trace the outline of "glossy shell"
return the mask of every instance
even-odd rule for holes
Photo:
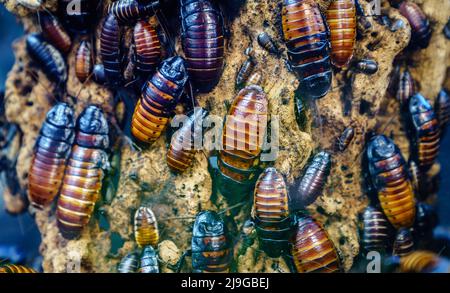
[[[121,273],[136,273],[138,269],[139,265],[139,257],[137,253],[133,252],[134,253],[130,253],[123,257],[121,261],[118,266],[118,272]]]
[[[155,14],[156,11],[159,7],[159,0],[151,2],[152,1],[147,1],[151,3],[141,3],[146,1],[142,1],[132,0],[119,0],[109,4],[108,8],[108,12],[113,14],[121,23],[127,23],[136,21],[141,18],[150,16]]]
[[[31,268],[25,266],[19,265],[7,264],[9,265],[4,265],[0,266],[0,273],[23,273],[27,274],[32,273],[37,273],[37,271]]]
[[[397,233],[393,246],[393,255],[404,256],[412,252],[414,248],[414,243],[412,234],[410,230],[406,228],[402,228],[397,231]]]
[[[406,69],[400,71],[400,72],[397,89],[396,94],[396,99],[400,102],[402,106],[407,104],[409,100],[409,98],[415,94],[416,92],[415,87],[415,83],[412,77],[412,76],[407,68],[404,68]]]
[[[64,53],[68,53],[71,47],[72,43],[71,39],[69,35],[61,24],[55,16],[45,11],[41,11],[43,12],[39,12],[39,20],[41,28],[43,35],[51,44]]]
[[[157,221],[155,216],[153,212],[150,208],[146,207],[140,207],[136,212],[134,218],[134,233],[136,242],[140,247],[144,247],[150,245],[154,247],[157,247],[159,240],[159,233]]]
[[[84,82],[87,80],[93,69],[93,61],[91,49],[91,45],[90,41],[82,40],[79,46],[76,54],[75,69],[75,73],[80,82]]]
[[[141,273],[159,273],[158,255],[152,246],[146,246],[143,250],[140,259],[140,266],[138,272]]]
[[[399,11],[408,21],[411,27],[412,34],[411,38],[411,42],[412,46],[418,46],[422,48],[427,48],[432,34],[430,25],[429,21],[426,16],[418,5],[409,1],[405,1],[400,4]]]
[[[366,252],[374,251],[385,252],[388,248],[390,244],[390,225],[383,213],[379,210],[369,205],[363,212],[361,222],[362,226],[361,233],[361,244],[363,248]]]
[[[355,132],[353,127],[349,126],[344,130],[340,136],[336,141],[336,149],[340,151],[341,152],[345,151],[345,150],[354,138]]]
[[[359,60],[356,64],[356,69],[360,72],[370,75],[375,74],[378,70],[378,64],[375,60],[367,59],[361,59],[363,60]]]
[[[117,18],[113,14],[109,14],[104,20],[101,32],[100,39],[100,52],[104,70],[105,77],[112,86],[118,86],[121,82],[121,63],[120,40],[121,40],[119,24]]]
[[[135,45],[136,59],[136,69],[143,73],[149,73],[154,71],[159,63],[161,56],[161,44],[156,31],[151,24],[145,21],[141,20],[136,23],[134,28],[133,35]]]
[[[272,54],[279,54],[279,50],[275,42],[274,41],[267,32],[263,32],[259,34],[257,38],[258,44],[267,51]]]

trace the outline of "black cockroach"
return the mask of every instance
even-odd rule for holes
[[[415,84],[411,74],[407,68],[404,68],[404,69],[400,71],[398,83],[396,90],[396,99],[398,100],[402,107],[406,105],[407,105],[408,102],[410,97],[416,93]]]
[[[136,273],[138,269],[139,265],[139,257],[137,253],[136,252],[132,252],[123,257],[121,261],[118,266],[118,272],[121,273]]]
[[[393,246],[393,255],[404,256],[412,252],[414,248],[414,242],[412,234],[410,229],[408,228],[402,228],[397,231],[397,233]]]
[[[212,211],[203,211],[196,215],[196,218],[193,229],[191,249],[183,255],[178,264],[178,271],[180,270],[186,256],[191,255],[192,259],[192,268],[194,273],[200,273],[204,272],[215,273],[225,273],[229,272],[233,254],[230,235],[224,222],[216,212]]]
[[[364,211],[361,218],[361,245],[365,252],[376,251],[385,253],[389,247],[391,235],[391,229],[390,225],[388,221],[382,212],[376,208],[372,206],[368,206]]]
[[[144,248],[141,255],[140,260],[140,266],[138,272],[141,273],[159,273],[159,269],[158,258],[157,254],[153,247],[149,245]]]
[[[92,72],[94,81],[99,84],[104,84],[107,82],[105,74],[105,72],[103,64],[96,64],[95,66],[94,64],[93,70]]]
[[[80,115],[77,122],[77,131],[75,141],[65,173],[57,206],[56,217],[59,230],[64,238],[69,239],[73,239],[78,238],[83,228],[89,223],[95,205],[101,194],[102,182],[104,175],[104,169],[109,169],[109,160],[106,151],[109,146],[109,126],[103,111],[98,106],[90,105]]]
[[[75,64],[75,73],[80,82],[85,82],[88,78],[92,71],[93,67],[93,58],[91,48],[91,44],[90,42],[86,40],[82,40],[78,48],[76,53]]]
[[[107,80],[110,85],[114,87],[119,85],[121,82],[121,54],[120,45],[121,37],[120,33],[121,33],[120,27],[116,17],[110,13],[105,19],[103,23],[100,39],[100,51],[101,57],[104,69],[104,73]]]
[[[335,146],[338,151],[342,152],[346,149],[353,139],[355,134],[355,131],[353,127],[352,126],[348,126],[336,140]]]
[[[450,120],[450,96],[447,90],[446,89],[442,89],[439,93],[436,99],[435,104],[435,111],[437,116],[439,120],[440,125],[442,134],[444,134],[446,127]]]
[[[256,63],[253,56],[252,48],[250,47],[245,50],[245,53],[248,57],[243,63],[240,68],[237,74],[236,79],[236,86],[240,86],[244,84],[249,78],[253,71],[255,67]]]
[[[81,34],[86,34],[90,32],[95,26],[95,21],[98,15],[97,13],[99,8],[102,1],[96,0],[79,0],[75,1],[71,0],[60,0],[58,4],[59,13],[62,17],[65,23],[65,27],[69,30],[74,33]]]
[[[67,67],[64,59],[60,52],[52,45],[42,40],[41,36],[34,34],[29,34],[26,40],[26,45],[27,51],[34,60],[42,67],[42,71],[46,74],[49,79],[57,83],[58,87],[66,86],[65,85],[67,78]]]
[[[46,11],[40,11],[39,14],[39,20],[43,36],[47,40],[54,46],[62,52],[64,53],[68,53],[72,45],[72,41],[69,35],[64,28],[60,23],[57,18],[50,13]]]
[[[357,62],[355,66],[357,70],[357,71],[370,75],[375,74],[378,70],[378,64],[375,60],[369,59],[362,59]]]
[[[224,23],[222,14],[218,7],[215,6],[211,0],[180,0],[181,12],[181,26],[182,46],[186,58],[187,66],[190,78],[197,89],[203,92],[208,92],[217,84],[221,76],[224,64]]]
[[[300,86],[305,95],[313,99],[318,99],[326,95],[331,87],[332,75],[331,65],[329,53],[330,44],[328,38],[329,32],[318,5],[315,1],[307,0],[282,0],[282,24],[284,40],[287,47],[290,67],[299,75],[300,81]]]
[[[28,194],[32,205],[40,209],[50,204],[58,194],[63,181],[63,177],[67,162],[75,136],[75,122],[74,111],[68,104],[62,103],[58,103],[48,112],[45,120],[41,128],[40,133],[35,146],[34,153],[28,177]]]
[[[416,219],[414,223],[413,230],[414,239],[415,239],[417,243],[426,242],[432,239],[433,235],[434,228],[438,225],[439,219],[438,221],[438,216],[435,208],[430,205],[423,202],[418,202],[416,206]]]
[[[159,232],[156,218],[153,212],[150,208],[141,206],[136,212],[134,218],[134,232],[136,243],[141,247],[145,247],[150,245],[156,247],[159,241]]]
[[[26,267],[26,266],[10,264],[6,264],[8,265],[1,265],[0,268],[0,273],[17,273],[26,274],[33,273],[37,273],[37,271],[32,268]]]
[[[139,20],[136,24],[133,31],[133,38],[135,46],[136,70],[144,74],[148,74],[154,71],[159,63],[162,54],[161,45],[158,34],[153,26],[148,22],[143,20]]]
[[[418,5],[409,1],[405,1],[400,4],[399,11],[408,21],[411,27],[411,38],[410,45],[413,47],[418,46],[422,48],[428,47],[432,33],[429,21],[426,16]]]
[[[151,16],[155,14],[160,5],[159,0],[153,1],[152,2],[148,1],[126,0],[119,0],[111,3],[108,7],[108,12],[113,14],[121,23],[128,23],[136,21],[141,18]]]
[[[279,54],[279,49],[276,44],[275,42],[267,32],[263,32],[258,35],[257,40],[258,44],[263,48],[269,52],[269,53],[277,55]]]

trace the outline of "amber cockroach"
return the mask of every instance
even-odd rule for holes
[[[109,125],[103,112],[98,106],[90,105],[80,115],[77,122],[77,131],[75,141],[65,173],[56,211],[57,225],[63,237],[67,239],[74,239],[78,237],[84,227],[88,224],[96,203],[100,196],[104,174],[103,170],[109,168],[109,164],[108,155],[106,151],[109,146]]]
[[[208,114],[206,110],[197,107],[192,114],[183,121],[183,126],[172,135],[170,146],[167,152],[167,164],[172,171],[176,173],[181,173],[187,170],[191,166],[192,166],[195,154],[198,150],[198,147],[203,145],[202,141],[203,129],[203,121]]]
[[[40,209],[50,204],[58,194],[63,181],[63,177],[67,162],[75,136],[75,122],[74,111],[68,104],[62,103],[57,103],[47,114],[46,119],[42,126],[34,149],[34,153],[28,177],[28,192],[30,201],[32,205]]]
[[[197,89],[203,92],[208,92],[217,84],[221,76],[224,64],[224,22],[220,9],[215,6],[211,0],[180,0],[181,12],[181,29],[182,45],[187,64],[187,68],[190,78]]]
[[[20,265],[6,264],[8,265],[1,265],[0,268],[0,273],[23,273],[27,274],[32,273],[38,273],[37,271],[32,268]]]
[[[367,144],[364,160],[366,170],[366,180],[369,191],[373,198],[377,197],[383,211],[390,223],[396,228],[408,228],[412,226],[415,218],[415,201],[413,188],[409,176],[406,163],[399,149],[392,140],[383,135],[375,135]]]
[[[370,75],[375,74],[378,70],[378,64],[375,60],[369,59],[362,59],[357,62],[355,66],[357,70],[357,71]]]
[[[152,246],[145,246],[143,250],[140,259],[140,266],[138,272],[141,273],[159,273],[158,255],[157,254],[155,250]]]
[[[446,127],[448,124],[450,120],[450,96],[447,90],[446,89],[442,89],[439,93],[436,99],[435,104],[435,111],[441,127],[441,129],[442,135],[445,131]]]
[[[121,30],[118,22],[115,16],[110,13],[104,20],[101,32],[100,41],[100,52],[103,65],[104,69],[104,73],[107,80],[110,85],[114,87],[119,85],[121,82],[121,52],[120,48],[121,34]]]
[[[332,73],[329,52],[328,28],[316,2],[312,0],[282,0],[282,24],[284,40],[287,47],[290,67],[298,74],[301,88],[305,95],[313,99],[317,99],[326,95],[331,87]]]
[[[296,228],[291,243],[292,246],[291,250],[294,261],[294,263],[298,273],[306,273],[313,272],[332,273],[340,271],[340,260],[336,248],[321,224],[309,216],[305,215],[298,215],[296,219]]]
[[[348,126],[337,139],[335,145],[337,150],[341,152],[345,151],[345,150],[352,141],[354,137],[355,133],[355,131],[353,127],[352,126]]]
[[[250,47],[246,49],[245,53],[248,57],[243,63],[240,68],[237,74],[236,79],[236,85],[239,86],[243,85],[249,78],[253,71],[255,67],[256,63],[253,57],[252,48],[251,49]]]
[[[400,4],[399,8],[399,12],[407,19],[411,27],[411,39],[410,43],[413,47],[418,46],[422,48],[428,47],[432,33],[429,21],[426,16],[418,5],[409,1],[405,1]]]
[[[82,83],[86,81],[90,75],[93,69],[93,58],[91,48],[91,43],[86,40],[82,40],[77,50],[75,60],[75,72],[78,79]]]
[[[119,273],[135,273],[138,271],[139,265],[139,257],[137,253],[136,252],[132,252],[123,257],[121,261],[118,266],[118,269],[117,269]]]
[[[398,257],[395,259],[397,262],[399,271],[403,273],[430,273],[434,272],[441,273],[450,273],[450,267],[447,265],[442,268],[438,268],[441,261],[439,256],[431,251],[419,250],[420,251],[415,251],[407,255],[402,257]]]
[[[410,229],[406,228],[402,228],[397,231],[397,233],[393,246],[393,255],[404,256],[410,253],[414,250],[414,243],[412,234]]]
[[[375,251],[382,252],[386,252],[390,245],[391,232],[391,228],[389,222],[381,211],[374,207],[368,206],[364,211],[361,218],[362,229],[361,230],[361,244],[365,252]]]
[[[410,97],[416,93],[415,84],[414,80],[413,80],[412,76],[407,68],[404,69],[400,71],[400,72],[397,89],[396,92],[396,98],[400,103],[402,106],[407,105],[408,102]]]
[[[162,52],[161,49],[161,44],[157,32],[149,22],[143,20],[139,20],[134,27],[133,36],[135,46],[136,70],[142,73],[147,74],[153,72],[156,68],[160,61]]]
[[[259,34],[257,38],[258,44],[267,51],[272,54],[278,55],[280,53],[278,48],[275,42],[267,32],[263,32]]]
[[[136,212],[134,218],[134,233],[136,242],[140,247],[144,247],[150,245],[156,247],[159,241],[159,232],[156,218],[153,212],[150,208],[146,207],[140,207]]]
[[[159,7],[159,0],[153,1],[148,1],[126,0],[119,0],[111,3],[108,7],[108,12],[113,14],[121,23],[128,23],[136,21],[141,18],[150,16],[154,15]]]
[[[68,33],[67,33],[62,25],[55,16],[46,11],[40,11],[39,14],[39,20],[43,36],[47,40],[54,46],[58,49],[64,53],[68,53],[71,47],[72,43],[71,39]]]
[[[146,82],[142,95],[135,108],[132,120],[131,132],[136,139],[142,142],[151,143],[158,139],[167,126],[170,117],[184,90],[188,77],[183,58],[177,56],[165,60],[161,65],[159,70]]]

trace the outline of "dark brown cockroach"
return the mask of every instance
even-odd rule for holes
[[[124,0],[119,0],[111,3],[108,7],[108,12],[113,14],[121,23],[128,23],[136,21],[141,18],[150,16],[154,15],[159,7],[159,0],[151,1]]]
[[[316,2],[311,0],[282,0],[282,24],[284,40],[287,47],[290,67],[298,74],[300,81],[300,87],[305,96],[315,99],[319,99],[327,94],[331,86],[332,74],[329,51],[328,29]]]
[[[386,252],[390,244],[391,232],[390,224],[382,212],[374,207],[369,206],[363,211],[361,222],[362,226],[361,233],[361,244],[365,252],[375,251],[382,252]]]
[[[399,149],[392,140],[383,135],[375,135],[368,143],[366,150],[364,161],[366,169],[366,179],[369,191],[373,199],[377,197],[383,211],[389,221],[396,229],[404,227],[408,228],[413,225],[415,216],[415,201],[413,188],[409,176],[406,163]]]
[[[341,152],[345,151],[345,150],[352,141],[354,137],[355,133],[355,131],[353,127],[352,126],[348,126],[337,139],[335,145],[337,150]]]
[[[146,82],[141,98],[138,102],[135,109],[132,120],[131,132],[135,138],[142,142],[151,143],[158,139],[166,127],[183,91],[187,81],[188,75],[184,64],[184,60],[181,57],[177,56],[165,60],[161,65],[159,70]]]
[[[134,234],[136,243],[141,247],[144,247],[150,245],[156,247],[159,241],[159,233],[157,221],[155,216],[153,212],[150,208],[146,207],[140,207],[136,212],[134,218]]]
[[[412,252],[414,248],[414,243],[412,234],[409,228],[402,228],[397,231],[397,233],[393,246],[393,255],[404,256]]]
[[[121,261],[118,266],[118,272],[121,273],[135,273],[138,271],[139,265],[139,257],[137,253],[136,252],[132,252],[123,257]]]
[[[202,146],[202,129],[203,119],[209,114],[205,110],[196,108],[194,112],[184,121],[182,127],[172,135],[170,146],[167,155],[167,164],[172,171],[176,173],[181,173],[187,170],[193,163],[195,154],[199,147]]]
[[[435,111],[439,121],[441,129],[442,135],[445,131],[446,127],[450,120],[450,96],[446,89],[442,89],[439,93],[436,99],[435,104]]]
[[[362,59],[357,62],[355,66],[357,70],[357,71],[370,75],[375,74],[378,70],[378,64],[375,60],[367,59]]]
[[[33,273],[37,273],[37,271],[32,268],[20,265],[6,264],[8,265],[1,265],[0,268],[0,273],[26,273],[24,274]]]
[[[155,250],[152,246],[146,246],[143,250],[140,259],[140,266],[138,272],[141,273],[159,273],[158,255],[157,254]]]
[[[292,246],[291,250],[294,261],[294,263],[298,273],[320,272],[327,273],[340,272],[340,260],[336,249],[333,243],[324,229],[318,222],[309,216],[305,215],[299,215],[296,219],[296,229],[293,237],[291,241]]]
[[[313,203],[322,192],[323,188],[326,183],[331,167],[331,155],[324,151],[322,151],[316,154],[307,168],[302,178],[299,182],[296,192],[292,199],[292,205],[295,209],[299,208],[303,208]]]
[[[421,190],[421,186],[423,182],[422,182],[424,179],[423,175],[417,164],[414,160],[409,160],[408,165],[409,173],[411,177],[411,182],[413,186],[413,187],[417,194],[420,194]]]
[[[416,219],[414,223],[414,228],[413,233],[415,241],[419,244],[421,242],[426,243],[433,238],[433,233],[434,229],[438,224],[438,216],[435,208],[430,205],[423,202],[419,202],[416,206]]]
[[[396,94],[396,98],[402,106],[407,105],[408,102],[410,97],[416,93],[415,84],[414,80],[413,80],[412,76],[407,68],[404,69],[400,71],[400,72],[397,89]]]
[[[65,173],[58,202],[56,214],[58,228],[64,238],[69,239],[74,239],[78,237],[84,227],[88,224],[96,203],[100,196],[104,173],[103,169],[109,168],[109,162],[106,150],[109,146],[109,141],[108,134],[109,130],[108,123],[102,110],[98,106],[90,105],[80,115],[77,122],[77,131],[75,141]]]
[[[105,72],[103,64],[95,64],[93,68],[93,73],[92,71],[94,81],[99,84],[104,84],[107,82],[105,74]]]
[[[154,71],[159,63],[161,56],[161,44],[157,32],[148,21],[139,20],[134,27],[133,36],[135,46],[136,70],[144,74],[150,73]]]
[[[246,49],[245,53],[248,57],[243,63],[240,68],[237,74],[236,79],[236,86],[240,86],[244,84],[248,79],[252,73],[255,67],[256,63],[253,56],[252,49],[251,47],[250,47]]]
[[[74,111],[68,104],[62,103],[58,103],[47,113],[47,117],[42,126],[34,149],[34,153],[28,177],[28,193],[30,201],[34,207],[41,209],[51,203],[58,194],[63,181],[63,177],[67,162],[75,136],[75,124]]]
[[[55,16],[46,11],[42,11],[38,13],[39,17],[39,20],[43,36],[47,40],[54,46],[62,52],[64,53],[68,53],[71,47],[72,43],[71,39],[68,33],[67,33],[62,25]]]
[[[326,13],[326,20],[330,31],[331,53],[331,61],[335,66],[340,68],[346,66],[352,58],[356,39],[356,9],[355,0],[336,0],[331,2]]]
[[[93,69],[93,58],[91,48],[91,44],[90,42],[86,40],[82,40],[78,48],[75,59],[75,71],[76,75],[80,82],[84,82],[87,80]]]
[[[259,34],[257,38],[257,41],[259,45],[270,53],[272,54],[279,55],[279,49],[275,42],[267,32],[263,32]]]
[[[259,243],[260,249],[264,251],[268,256],[276,258],[289,253],[289,240],[291,229],[291,221],[288,204],[289,204],[287,188],[283,176],[275,168],[269,167],[260,175],[256,183],[254,194],[252,216],[259,239]]]
[[[224,22],[220,9],[213,4],[211,0],[180,0],[181,12],[181,26],[182,46],[186,59],[189,76],[197,89],[203,92],[208,92],[217,84],[221,76],[224,64]]]
[[[30,34],[26,40],[26,45],[27,51],[34,60],[42,67],[42,71],[46,74],[49,79],[57,83],[57,86],[60,87],[65,86],[67,78],[67,67],[64,59],[60,52],[52,45],[42,40],[40,36],[36,34]]]
[[[418,93],[409,98],[408,111],[405,111],[407,128],[410,140],[411,152],[411,158],[418,163],[419,168],[424,172],[428,170],[434,163],[438,157],[440,145],[440,125],[433,108],[427,99]]]
[[[428,47],[432,32],[429,21],[426,16],[418,5],[412,2],[406,0],[400,4],[399,8],[399,12],[407,19],[411,27],[411,39],[410,44],[413,47],[418,46],[422,48]]]
[[[100,52],[103,65],[104,69],[104,74],[108,82],[111,86],[115,87],[121,84],[121,52],[120,48],[121,34],[120,36],[121,31],[117,19],[114,15],[110,13],[104,20],[101,32],[100,41]]]

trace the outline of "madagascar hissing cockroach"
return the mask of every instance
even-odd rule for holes
[[[370,75],[375,74],[378,70],[378,64],[375,60],[369,59],[362,59],[357,62],[355,66],[357,70],[357,71]]]
[[[450,120],[450,96],[446,89],[442,89],[439,93],[436,99],[435,104],[435,111],[440,124],[442,135],[445,131],[446,127]]]
[[[80,82],[84,82],[87,80],[93,69],[93,58],[91,48],[91,43],[87,40],[82,40],[77,50],[75,60],[75,73]]]
[[[75,122],[74,111],[67,103],[57,103],[47,114],[46,119],[42,126],[34,149],[34,153],[28,177],[28,193],[31,204],[37,208],[41,209],[51,203],[58,194],[62,183],[65,169],[75,136]]]
[[[416,206],[416,217],[413,228],[413,232],[414,238],[419,245],[421,241],[425,243],[429,241],[433,238],[433,233],[434,229],[438,224],[439,221],[436,209],[432,206],[423,202],[418,202]]]
[[[186,60],[190,79],[194,84],[197,90],[204,92],[210,91],[218,82],[222,73],[224,62],[224,23],[222,14],[218,7],[215,6],[211,0],[180,0],[181,12],[181,29],[182,45]]]
[[[428,47],[432,33],[429,21],[427,17],[423,12],[421,8],[416,4],[407,0],[406,0],[400,4],[399,9],[400,14],[404,16],[408,21],[411,27],[411,36],[410,45],[413,47],[420,46],[418,47],[424,48]]]
[[[192,268],[194,273],[229,273],[231,262],[233,254],[230,235],[228,234],[228,230],[222,218],[215,211],[203,211],[197,214],[192,233],[191,250],[188,251],[183,255],[178,264],[178,271],[180,270],[184,262],[184,258],[190,254],[192,258]]]
[[[1,265],[0,268],[0,273],[22,273],[26,274],[33,273],[37,273],[37,271],[32,268],[26,267],[26,266],[10,264],[6,264],[8,265]]]
[[[394,242],[393,247],[393,255],[404,256],[412,252],[414,248],[414,242],[412,234],[410,229],[408,228],[400,228],[397,232]]]
[[[104,70],[104,74],[108,83],[114,87],[120,85],[121,81],[121,52],[120,48],[121,34],[121,30],[117,19],[114,15],[110,13],[104,20],[101,32],[100,41],[100,52]]]
[[[158,255],[153,247],[149,245],[149,246],[144,247],[140,259],[140,264],[138,272],[141,273],[159,273]]]
[[[203,121],[208,114],[207,111],[201,108],[195,108],[193,113],[183,121],[183,126],[172,135],[170,146],[167,152],[167,164],[172,171],[176,173],[181,173],[187,170],[193,163],[195,153],[199,150],[198,148],[203,145],[202,141],[203,129]]]
[[[72,0],[60,0],[58,4],[58,9],[61,16],[65,23],[65,27],[69,30],[74,33],[81,34],[86,34],[90,32],[95,26],[95,21],[98,15],[98,11],[102,2],[98,0],[78,0],[75,2]]]
[[[276,258],[289,253],[289,240],[291,229],[291,220],[289,212],[289,203],[287,187],[283,177],[275,168],[269,167],[263,171],[256,182],[253,202],[252,217],[259,240],[259,247],[270,257]]]
[[[353,127],[352,126],[348,126],[336,140],[335,146],[338,151],[342,152],[346,149],[353,139],[355,134],[355,131]]]
[[[295,209],[299,208],[303,208],[313,203],[322,192],[325,185],[330,172],[331,166],[331,155],[325,151],[321,151],[315,155],[311,162],[308,166],[303,176],[299,182],[296,190],[296,194],[292,198],[292,205]]]
[[[60,87],[65,86],[67,78],[67,66],[63,57],[59,51],[52,45],[42,40],[41,36],[34,34],[29,34],[26,40],[26,48],[32,59],[36,61],[42,67],[42,71],[47,75],[49,79],[57,83],[57,86]]]
[[[397,229],[403,227],[408,228],[413,225],[415,216],[415,201],[413,188],[409,176],[406,163],[399,149],[392,140],[383,135],[376,135],[370,139],[367,145],[364,159],[364,163],[366,170],[365,176],[369,193],[373,198],[377,198],[380,205],[389,222]]]
[[[139,265],[139,257],[137,253],[136,252],[132,252],[123,257],[119,264],[117,269],[119,273],[135,273],[138,271]]]
[[[402,257],[394,256],[392,263],[398,264],[398,271],[402,273],[448,273],[450,270],[449,264],[444,265],[440,265],[441,261],[440,257],[436,254],[434,252],[422,250],[418,250],[411,253]]]
[[[94,81],[99,84],[104,84],[107,82],[105,74],[105,72],[103,64],[95,64],[92,72]]]
[[[139,247],[144,247],[150,245],[156,247],[159,241],[159,233],[157,221],[155,216],[152,210],[147,207],[141,206],[136,212],[134,218],[134,232],[135,240]]]
[[[356,40],[356,9],[355,0],[334,0],[329,6],[326,13],[326,19],[330,32],[331,54],[331,61],[336,67],[341,68],[347,65],[353,56],[353,52]]]
[[[69,35],[65,30],[61,23],[59,22],[57,18],[50,13],[46,11],[41,11],[38,15],[43,37],[47,40],[54,46],[62,52],[64,53],[68,53],[72,45],[72,41]]]
[[[136,139],[142,142],[151,143],[158,139],[168,124],[170,117],[184,90],[188,77],[184,62],[181,57],[177,56],[166,59],[160,66],[159,70],[146,82],[142,95],[135,108],[132,120],[131,132]]]
[[[402,69],[404,70],[400,70],[399,78],[398,83],[396,90],[396,98],[401,105],[402,107],[406,105],[407,105],[408,102],[410,97],[416,93],[415,84],[411,74],[407,68]]]
[[[295,221],[295,230],[294,235],[291,240],[291,251],[294,261],[294,263],[298,273],[307,273],[311,272],[332,273],[341,271],[340,260],[336,248],[323,227],[318,222],[308,215],[297,215]]]
[[[408,163],[408,167],[409,173],[411,177],[411,182],[416,193],[420,195],[423,182],[422,182],[424,179],[423,175],[417,164],[414,160],[410,159]]]
[[[418,163],[419,168],[424,172],[428,170],[434,163],[438,157],[440,145],[440,125],[433,108],[428,100],[419,93],[418,93],[409,98],[408,111],[405,111],[406,128],[410,139],[411,158]]]
[[[278,55],[279,53],[279,49],[276,44],[275,42],[267,32],[263,32],[258,35],[257,40],[258,44],[267,51],[272,54]]]
[[[391,238],[391,229],[390,225],[388,221],[382,212],[376,208],[372,206],[368,206],[364,211],[361,218],[361,243],[362,247],[366,253],[372,251],[377,251],[381,253],[386,252],[389,247]]]
[[[98,106],[90,105],[80,114],[77,123],[75,143],[72,149],[71,155],[66,169],[57,206],[56,217],[59,230],[64,238],[69,239],[74,239],[78,237],[83,229],[88,223],[91,217],[95,205],[101,194],[102,182],[104,175],[104,169],[109,169],[109,164],[108,155],[106,151],[109,146],[109,125],[103,112]]]
[[[245,53],[248,57],[242,64],[237,74],[236,79],[236,86],[240,86],[244,84],[248,79],[252,73],[255,67],[256,63],[253,56],[252,48],[250,47],[245,50]]]
[[[113,14],[121,23],[128,23],[136,21],[141,18],[151,16],[155,14],[160,5],[159,0],[151,1],[126,0],[125,0],[119,0],[109,4],[108,8],[108,12]],[[140,3],[144,1],[146,3]]]
[[[136,70],[144,74],[148,74],[154,71],[158,65],[161,58],[161,44],[157,32],[149,22],[143,20],[139,20],[134,27],[133,34],[133,38],[135,46],[135,59]]]
[[[304,95],[314,99],[318,99],[326,95],[331,87],[332,73],[329,52],[328,28],[316,2],[311,0],[282,0],[282,24],[284,40],[287,47],[290,67],[298,74],[300,81],[300,86]]]

